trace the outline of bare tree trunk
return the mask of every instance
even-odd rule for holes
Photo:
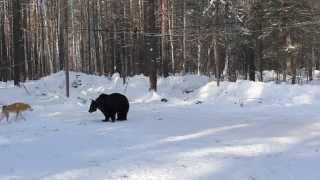
[[[257,38],[258,44],[257,43],[258,54],[259,70],[259,74],[260,72],[259,76],[261,77],[259,79],[262,83],[263,81],[263,72],[264,68],[263,53],[263,44],[262,40]],[[262,26],[260,23],[259,27],[259,31],[262,32],[263,28],[262,30]]]
[[[220,59],[218,47],[219,45],[219,32],[218,27],[213,27],[216,29],[214,29],[213,46],[214,50],[215,68],[215,73],[217,82],[217,86],[220,86],[221,75],[220,68]],[[216,14],[214,20],[214,24],[219,24],[219,15],[220,7],[220,3],[221,2],[217,3],[215,9],[216,7]]]
[[[25,71],[25,75],[24,73],[23,77],[24,82],[27,78],[28,79],[29,72],[28,69],[28,61],[30,61],[30,59],[28,59],[28,50],[29,52],[28,44],[29,46],[28,41],[28,33],[24,31],[23,33],[24,45],[25,49],[24,47],[24,55],[25,55],[24,59],[24,63],[25,67],[24,66]],[[23,26],[26,27],[28,26],[27,20],[28,22],[28,17],[27,13],[28,9],[26,8],[24,8],[23,11]],[[1,28],[1,24],[0,25]],[[1,55],[0,57],[1,59]],[[1,23],[1,20],[0,22]]]
[[[73,65],[75,70],[78,70],[78,65],[77,60],[78,58],[76,49],[75,34],[75,30],[74,13],[74,0],[71,0],[71,4],[70,2],[71,8],[70,7],[71,11],[71,24],[72,32],[71,30],[72,38],[72,43],[71,52],[71,56],[69,56],[73,59],[71,61]]]
[[[220,58],[218,48],[218,37],[216,36],[218,36],[216,33],[213,41],[214,54],[215,64],[215,72],[216,74],[217,86],[221,85],[220,84],[220,79],[221,75],[220,68]]]
[[[102,62],[100,56],[100,40],[99,31],[94,30],[96,31],[93,32],[94,36],[95,56],[96,60],[95,62],[99,76],[103,74],[103,67]],[[93,4],[93,25],[94,29],[99,29],[98,20],[98,9],[99,7],[98,0],[96,0],[92,2]]]
[[[291,63],[291,71],[292,75],[291,73],[292,77],[292,84],[296,84],[297,80],[296,82],[297,73],[296,60],[293,54],[292,56],[291,53],[289,56],[290,60],[289,60]]]
[[[186,63],[187,59],[186,54],[186,24],[187,19],[186,15],[187,17],[186,6],[186,0],[183,0],[183,66],[182,64],[183,68],[183,73],[186,73]]]
[[[6,46],[7,43],[6,42],[5,24],[5,14],[6,12],[5,5],[3,2],[2,10],[1,8],[3,15],[2,13],[0,24],[1,22],[0,29],[0,34],[1,56],[1,67],[2,69],[0,70],[1,72],[1,80],[6,81],[9,79],[9,74],[8,76],[9,69],[5,67],[9,65],[8,58],[8,52]]]
[[[65,0],[59,0],[59,41],[59,69],[62,70],[64,69],[65,57],[65,46],[64,37],[65,37],[64,33],[65,28],[64,13],[63,9],[64,3],[63,1],[67,1]]]
[[[128,37],[127,35],[129,30],[129,26],[128,19],[129,19],[127,11],[128,7],[127,2],[125,1],[123,2],[122,13],[122,18],[123,22],[122,23],[124,24],[122,28],[125,31],[121,33],[121,58],[121,75],[123,79],[123,84],[127,83],[126,82],[126,79],[128,75],[128,63],[129,57],[128,59],[129,53],[128,48],[130,45],[128,41]]]
[[[66,45],[65,52],[65,65],[66,81],[66,96],[68,97],[70,96],[69,77],[69,59],[68,46],[69,48],[68,39],[68,28],[65,28],[65,35],[66,33],[65,38],[66,36],[65,41]],[[64,0],[64,19],[65,23],[63,24],[68,24],[68,13],[69,7],[68,9],[69,3],[68,5],[68,0]]]
[[[201,48],[202,46],[201,47],[200,35],[201,37],[200,32],[200,28],[199,26],[198,32],[197,47],[197,74],[200,75],[201,73]]]
[[[47,63],[45,53],[46,55],[45,46],[45,38],[46,40],[45,31],[45,25],[44,18],[45,20],[44,14],[43,3],[41,0],[38,5],[40,13],[39,12],[40,18],[40,24],[41,28],[40,29],[41,37],[41,41],[40,48],[41,46],[40,52],[41,70],[41,76],[43,76],[48,75],[47,68]]]
[[[312,81],[313,79],[313,64],[314,64],[316,60],[315,51],[315,41],[313,37],[312,42],[312,47],[311,52],[312,50],[311,58],[308,62],[308,72],[309,80]]]
[[[22,28],[22,22],[21,24],[22,18],[21,14],[22,10],[21,5],[19,0],[14,0],[12,1],[13,5],[13,33],[14,51],[14,55],[13,53],[14,59],[14,85],[19,86],[20,86],[21,74],[25,74],[23,73],[24,69],[23,68],[25,67],[24,62],[24,44]]]
[[[113,27],[114,27],[113,32],[114,30],[113,35],[113,54],[112,69],[112,74],[116,72],[117,70],[117,58],[118,54],[117,51],[118,53],[117,47],[117,43],[118,37],[116,31],[117,31],[116,24],[114,24]]]
[[[249,76],[249,80],[251,81],[255,81],[255,69],[256,71],[255,63],[254,50],[249,47],[248,48],[248,54],[247,52],[248,58],[247,56],[248,62]]]
[[[90,0],[87,0],[87,20],[88,36],[88,55],[89,69],[89,73],[93,73],[95,72],[93,67],[91,53],[91,27],[90,14],[91,16],[90,9]]]
[[[175,54],[174,50],[173,35],[172,28],[173,30],[174,15],[174,11],[173,13],[174,9],[172,1],[171,3],[171,7],[170,5],[171,13],[168,24],[169,27],[168,28],[170,45],[171,51],[170,50],[171,54],[171,65],[172,73],[175,74],[175,59],[174,52]]]
[[[80,54],[82,70],[84,72],[88,72],[88,66],[86,58],[85,49],[86,49],[85,42],[85,37],[86,31],[82,31],[80,34]],[[85,23],[84,18],[80,20],[80,28],[83,29],[84,29],[84,25]],[[82,7],[85,5],[81,5],[81,17],[84,17],[84,9],[86,8]]]
[[[167,38],[168,28],[167,8],[167,0],[160,0],[161,7],[160,12],[161,10],[161,32],[162,36],[161,41],[161,51],[162,69],[162,73],[164,77],[168,77],[169,76],[168,69],[168,42]]]
[[[158,45],[157,38],[156,34],[160,32],[156,29],[156,15],[155,17],[156,9],[156,2],[153,1],[155,0],[145,0],[144,3],[144,15],[145,20],[144,25],[145,37],[144,35],[145,43],[145,49],[146,59],[149,63],[149,69],[150,91],[157,91],[157,58],[159,57],[159,53],[157,45]]]
[[[68,0],[60,0],[59,20],[60,31],[59,32],[59,54],[60,64],[60,68],[65,70],[66,86],[66,96],[69,97],[69,70],[68,51],[68,27],[67,29],[65,25],[68,23]]]

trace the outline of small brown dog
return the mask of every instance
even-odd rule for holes
[[[31,111],[33,110],[30,105],[25,103],[17,102],[18,103],[14,103],[9,105],[4,105],[2,108],[2,119],[1,117],[0,122],[3,118],[3,116],[5,116],[8,123],[9,115],[9,113],[16,113],[16,119],[17,121],[19,115],[20,116],[25,120],[26,119],[22,116],[22,112],[24,111],[31,110]]]

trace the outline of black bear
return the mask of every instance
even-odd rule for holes
[[[90,113],[94,112],[98,109],[104,114],[105,118],[106,119],[102,121],[109,121],[109,118],[111,118],[112,122],[115,122],[116,118],[116,114],[117,116],[117,120],[121,121],[126,120],[127,120],[127,114],[129,110],[129,103],[127,97],[119,93],[113,93],[111,94],[101,94],[96,100],[92,100],[89,111]]]

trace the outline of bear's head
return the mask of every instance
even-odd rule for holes
[[[89,110],[89,114],[90,113],[97,111],[98,105],[96,101],[94,100],[92,100],[91,103]]]

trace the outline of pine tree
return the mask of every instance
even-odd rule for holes
[[[306,0],[289,0],[285,1],[277,0],[270,0],[266,1],[260,0],[261,1],[256,1],[250,13],[254,17],[250,17],[250,28],[252,35],[256,42],[256,47],[258,50],[258,57],[262,67],[262,55],[266,59],[274,62],[278,74],[282,71],[285,80],[287,70],[292,77],[292,84],[296,83],[296,79],[298,64],[298,55],[301,51],[303,42],[306,38],[307,33],[309,28],[308,23],[311,23],[312,18],[311,10]],[[266,45],[263,53],[262,50],[262,44]],[[260,69],[262,74],[262,68]]]

